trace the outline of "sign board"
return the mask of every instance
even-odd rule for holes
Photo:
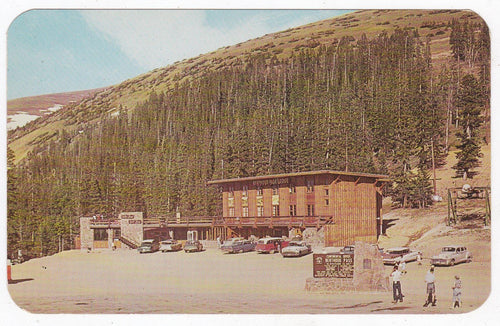
[[[277,178],[273,179],[255,180],[251,183],[255,186],[263,186],[276,185],[289,184],[289,178]]]
[[[331,254],[313,254],[313,278],[353,278],[354,272],[354,254],[333,253]]]

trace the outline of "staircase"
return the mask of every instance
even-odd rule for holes
[[[134,242],[133,241],[122,236],[121,235],[118,239],[123,243],[125,244],[132,249],[135,249],[139,247],[139,245]]]

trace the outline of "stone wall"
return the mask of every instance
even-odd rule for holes
[[[92,218],[93,217],[81,217],[80,220],[80,235],[81,247],[80,245],[81,250],[86,250],[89,248],[93,249],[93,231],[90,227],[90,222]]]
[[[387,275],[385,275],[385,270],[381,254],[379,251],[377,246],[358,241],[355,242],[354,261],[354,285],[358,291],[389,291],[389,279]]]
[[[385,292],[390,291],[389,282],[389,277],[385,273],[382,257],[376,245],[369,244],[361,242],[355,242],[354,261],[354,273],[353,278],[308,278],[306,281],[305,290],[312,292],[336,292],[336,293],[361,291],[359,292],[378,291]]]
[[[119,215],[121,230],[121,236],[139,245],[143,242],[143,212],[123,212]]]

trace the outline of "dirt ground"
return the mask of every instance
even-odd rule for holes
[[[490,290],[490,260],[475,260],[471,263],[436,269],[437,307],[423,308],[425,290],[424,277],[430,263],[424,259],[422,266],[412,263],[407,264],[408,273],[403,277],[402,286],[406,301],[396,304],[392,303],[392,293],[351,293],[325,294],[309,293],[304,290],[306,279],[312,276],[312,254],[298,258],[283,258],[279,254],[265,255],[254,252],[238,254],[225,254],[214,248],[209,248],[204,252],[187,254],[183,252],[167,253],[139,254],[134,250],[120,249],[115,251],[105,250],[90,252],[74,250],[12,266],[12,283],[7,286],[14,303],[29,312],[40,314],[65,313],[104,314],[144,314],[342,314],[375,313],[434,314],[438,313],[453,314],[474,311],[487,300]],[[453,276],[459,274],[463,284],[463,307],[451,310]],[[388,275],[391,267],[386,267]]]

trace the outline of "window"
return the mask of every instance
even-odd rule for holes
[[[295,185],[290,185],[289,190],[290,193],[296,193],[296,189]]]
[[[94,241],[103,241],[108,240],[108,235],[107,230],[103,229],[94,229]]]
[[[276,186],[275,185],[272,189],[272,194],[274,195],[278,195],[278,187]]]
[[[290,213],[289,211],[290,216],[294,216],[298,215],[296,213],[296,205],[290,205]]]
[[[249,213],[248,208],[249,207],[242,207],[242,216],[244,217],[248,217],[248,211]]]
[[[229,198],[233,198],[234,194],[234,188],[233,186],[229,186],[228,189],[228,196]]]
[[[257,206],[257,216],[259,217],[263,216],[264,208],[263,206]]]
[[[262,196],[263,192],[262,193],[262,188],[258,187],[260,188],[257,188],[257,196]]]
[[[307,191],[308,192],[313,192],[314,190],[314,181],[313,179],[309,179],[306,181]]]
[[[235,213],[234,207],[229,207],[229,217],[234,217]]]
[[[279,205],[273,205],[272,208],[272,212],[273,216],[277,216],[281,215],[279,213]]]
[[[242,189],[242,197],[247,197],[248,195],[248,186],[246,185],[244,185]]]
[[[117,239],[121,237],[121,229],[114,229],[114,238]]]
[[[314,205],[307,205],[307,216],[314,216]]]
[[[325,196],[329,196],[329,190],[327,187],[325,190]]]
[[[325,206],[329,206],[329,199],[325,199]]]

